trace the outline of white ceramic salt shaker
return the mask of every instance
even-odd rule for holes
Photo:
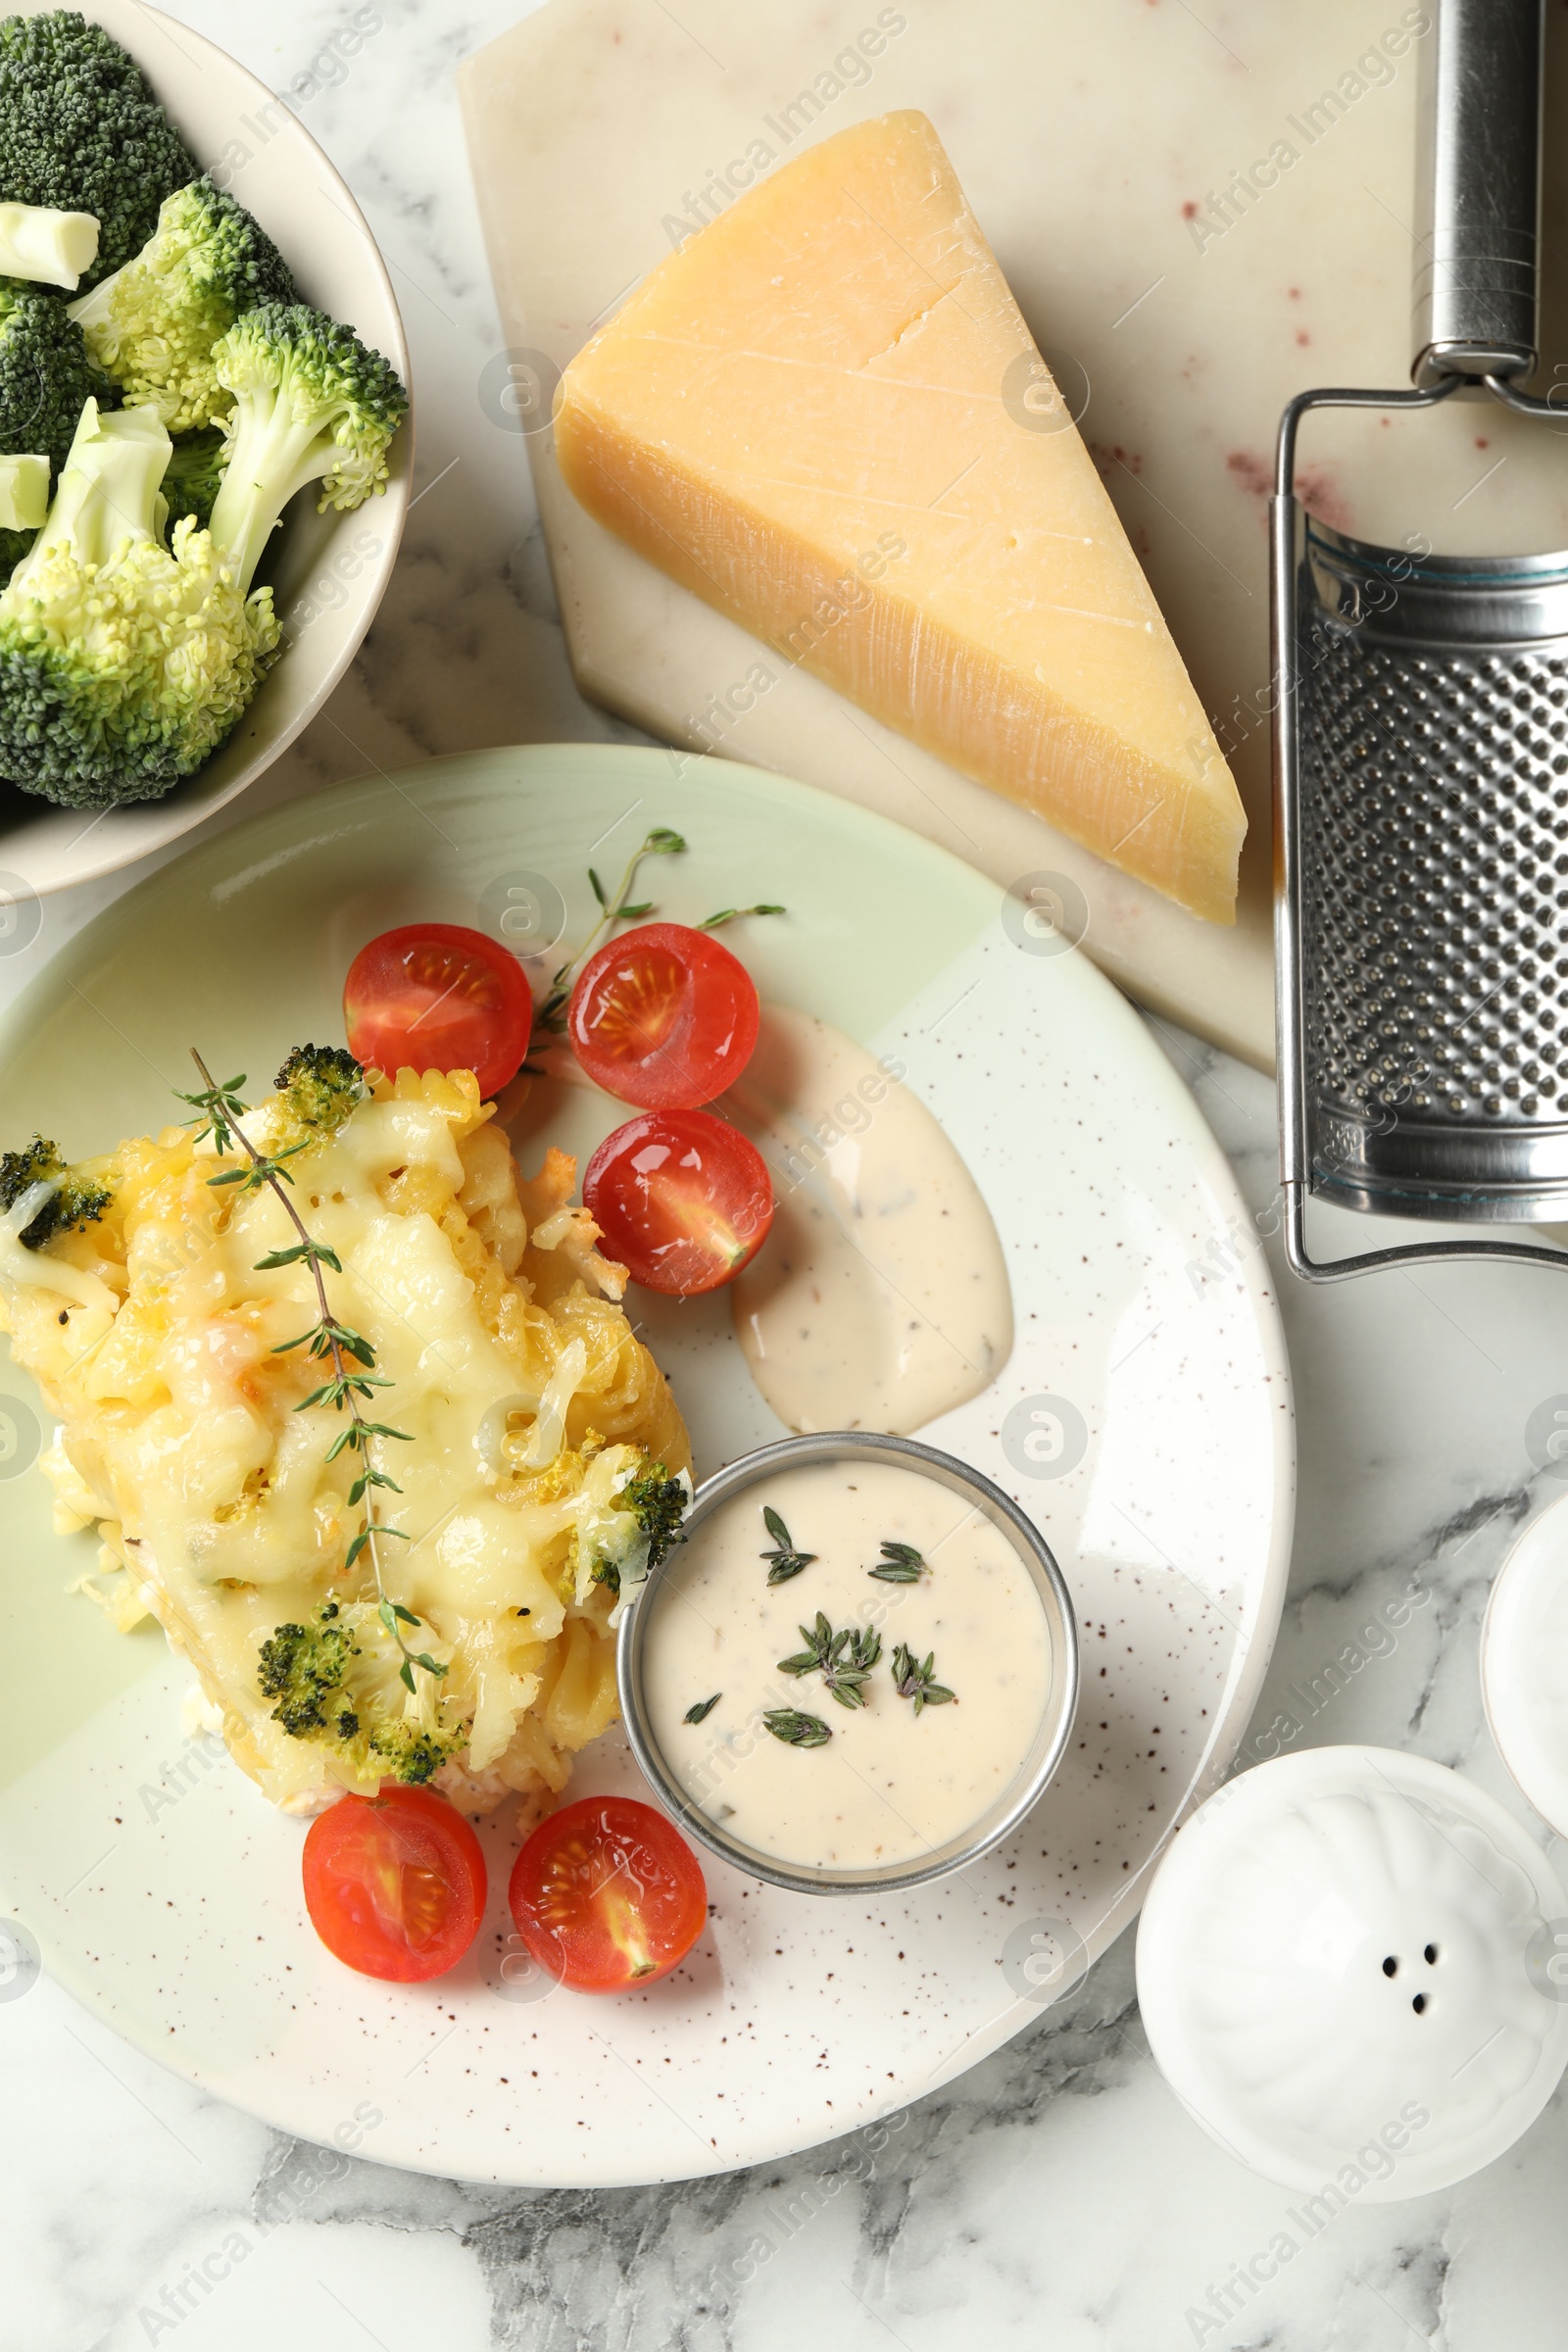
[[[1297,1752],[1244,1774],[1213,1795],[1180,1832],[1160,1866],[1141,1919],[1137,1954],[1138,1995],[1154,2056],[1169,2084],[1213,2138],[1264,2177],[1329,2201],[1391,2202],[1452,2184],[1500,2155],[1541,2113],[1568,2063],[1568,1896],[1541,1849],[1494,1798],[1442,1765],[1386,1749],[1342,1746]]]

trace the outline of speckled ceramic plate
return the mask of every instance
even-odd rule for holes
[[[1081,1619],[1085,1694],[1067,1764],[1023,1832],[957,1879],[885,1902],[791,1895],[710,1867],[711,1925],[686,1966],[648,1993],[580,1999],[530,1977],[505,1939],[506,1834],[492,1831],[493,1916],[462,1969],[428,1987],[382,1986],[345,1973],[314,1938],[299,1900],[300,1825],[272,1812],[210,1740],[181,1739],[178,1672],[154,1632],[120,1638],[67,1585],[93,1562],[91,1539],[52,1537],[45,1482],[29,1470],[39,1403],[24,1375],[0,1359],[0,1548],[9,1668],[0,1730],[0,1904],[40,1942],[48,1968],[128,2037],[212,2089],[291,2132],[410,2168],[521,2184],[648,2182],[775,2158],[858,2126],[956,2075],[1016,2034],[1132,1917],[1162,1840],[1226,1768],[1263,1677],[1284,1590],[1292,1511],[1291,1405],[1282,1338],[1261,1253],[1233,1244],[1245,1218],[1226,1162],[1139,1018],[1085,958],[968,867],[866,811],[757,770],[650,751],[572,746],[491,753],[337,788],[235,829],[166,867],[74,938],[0,1027],[0,1096],[19,1134],[38,1125],[74,1153],[167,1120],[191,1042],[222,1069],[269,1073],[295,1041],[335,1036],[348,956],[375,931],[419,916],[502,927],[519,949],[587,929],[589,858],[608,874],[650,824],[678,827],[691,850],[655,869],[651,892],[674,919],[766,897],[790,909],[737,938],[764,997],[824,1016],[880,1054],[895,1054],[966,1156],[1003,1237],[1013,1290],[1017,1344],[993,1389],[923,1432],[996,1479],[1038,1519],[1066,1574]],[[746,1374],[722,1297],[680,1306],[642,1296],[638,1311],[691,1423],[700,1473],[782,1431]],[[533,1098],[514,1136],[525,1159],[544,1134],[581,1152],[613,1120],[602,1101],[566,1089]],[[577,1792],[639,1786],[618,1730],[580,1762]]]

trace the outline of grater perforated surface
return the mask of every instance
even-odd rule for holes
[[[1406,1106],[1427,1121],[1568,1122],[1568,648],[1492,650],[1483,655],[1363,643],[1355,631],[1320,616],[1302,652],[1301,715],[1304,930],[1314,946],[1305,976],[1307,1046],[1314,1088],[1324,1102],[1352,1117],[1380,1106]]]
[[[1314,1185],[1396,1205],[1465,1200],[1469,1215],[1544,1214],[1568,1197],[1568,572],[1561,559],[1417,559],[1348,541],[1313,522],[1306,531],[1298,588],[1297,710],[1299,775],[1304,1094]]]

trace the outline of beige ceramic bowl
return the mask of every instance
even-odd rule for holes
[[[34,899],[126,865],[183,834],[260,776],[320,710],[363,642],[390,576],[407,513],[412,467],[412,425],[406,423],[392,446],[387,491],[352,514],[318,515],[308,493],[291,507],[270,564],[277,611],[289,643],[233,736],[206,767],[159,800],[99,811],[63,808],[0,783],[0,936],[25,922]],[[137,0],[76,0],[82,14],[104,25],[136,57],[200,165],[251,210],[280,247],[306,299],[346,321],[392,362],[407,384],[410,360],[391,281],[368,228],[345,184],[289,107],[211,41]],[[39,0],[21,0],[21,14],[44,13]]]

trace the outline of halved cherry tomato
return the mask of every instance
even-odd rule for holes
[[[623,1100],[648,1109],[686,1109],[711,1102],[741,1074],[756,1046],[760,1014],[757,988],[739,960],[711,935],[684,926],[661,922],[628,931],[605,946],[587,962],[572,991],[567,1030],[578,1060],[595,1083]]]
[[[508,1895],[518,1934],[539,1965],[573,1990],[614,1993],[656,1982],[675,1968],[695,1943],[707,1919],[707,1888],[701,1869],[689,1846],[662,1815],[640,1800],[596,1796],[568,1804],[535,1829],[516,1858]]]
[[[648,1112],[613,1131],[593,1154],[583,1180],[583,1200],[604,1235],[608,1254],[625,1265],[634,1280],[655,1292],[694,1297],[731,1281],[760,1249],[773,1219],[773,1195],[765,1163],[746,1137],[710,1111]]]
[[[473,1070],[483,1099],[490,1100],[515,1073],[527,1051],[533,1016],[532,995],[518,962],[507,949],[480,932],[461,926],[433,923],[405,926],[377,936],[354,957],[344,987],[344,1013],[349,1049],[360,1062],[395,1074],[399,1068]]]
[[[393,1786],[372,1799],[346,1794],[313,1821],[304,1845],[303,1872],[306,1906],[318,1934],[335,1957],[362,1974],[394,1982],[416,1982],[442,1975],[459,1961],[474,1939],[486,1903],[487,1876],[479,1842],[470,1825],[447,1799],[427,1789]]]

